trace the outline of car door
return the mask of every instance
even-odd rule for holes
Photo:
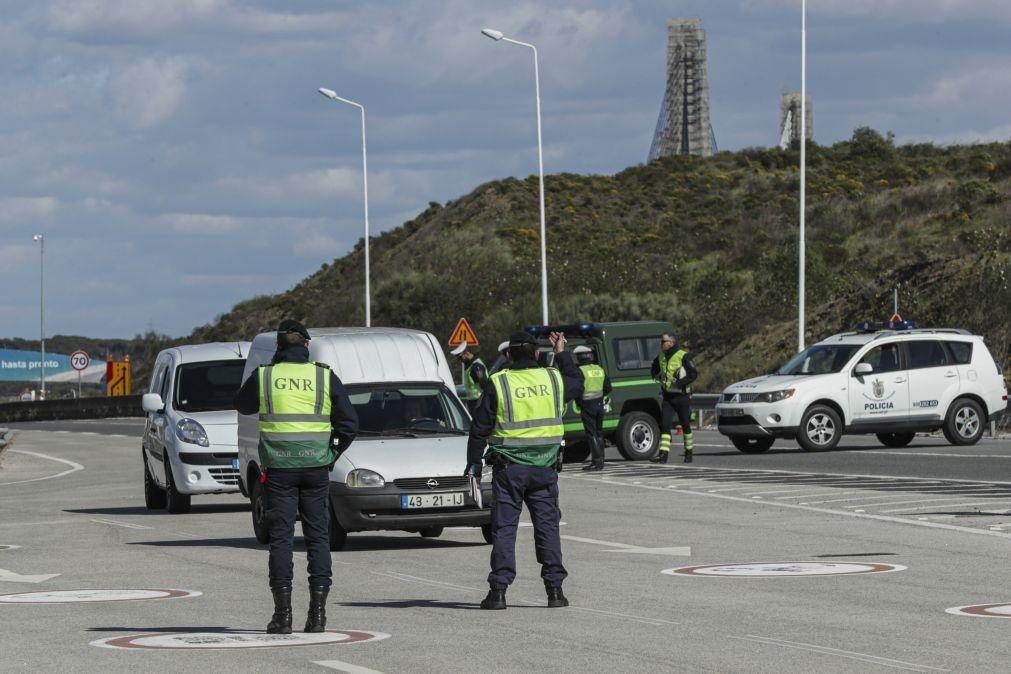
[[[960,382],[958,370],[953,357],[939,339],[916,339],[904,343],[909,365],[910,389],[912,395],[910,417],[912,422],[932,422],[943,417],[950,403],[958,394]]]
[[[910,389],[908,372],[905,368],[901,352],[895,342],[873,344],[855,363],[868,363],[873,369],[870,374],[856,375],[855,364],[850,370],[848,398],[852,419],[849,425],[857,429],[861,426],[887,427],[904,423],[908,419]]]
[[[166,410],[169,403],[168,399],[172,368],[172,363],[169,358],[157,364],[150,392],[159,394],[164,402],[162,410],[148,414],[145,437],[148,454],[148,463],[151,473],[159,484],[163,486],[167,483],[164,468],[166,445],[166,435],[169,425]]]

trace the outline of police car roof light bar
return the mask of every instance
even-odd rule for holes
[[[856,332],[874,332],[882,330],[911,330],[916,328],[915,321],[887,322],[872,322],[868,321],[859,323],[855,327]]]
[[[546,337],[552,332],[561,332],[569,336],[576,336],[587,337],[600,335],[600,331],[593,323],[583,323],[581,324],[573,324],[542,326],[528,326],[524,329],[535,337]]]

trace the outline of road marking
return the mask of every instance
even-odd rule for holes
[[[350,674],[383,674],[381,671],[337,660],[329,660],[327,661],[313,661],[313,664],[343,672]]]
[[[10,482],[0,483],[0,486],[6,486],[18,484],[28,483],[57,478],[77,471],[84,470],[84,466],[75,462],[25,450],[19,450],[11,449],[7,452],[34,456],[40,458],[55,461],[72,467],[60,473],[43,477],[25,480]]]
[[[804,643],[751,635],[742,637],[727,635],[731,638],[750,641],[756,643],[778,646],[813,652],[866,662],[883,666],[912,671],[939,671],[946,672],[951,670],[923,665],[851,651]]]
[[[99,519],[90,519],[89,521],[97,523],[133,529],[137,529],[150,530],[152,527],[114,520],[97,518]]]
[[[773,497],[777,500],[793,499],[806,498],[810,498],[827,495],[829,493],[834,493],[832,492],[827,492],[823,491],[815,494],[808,494],[792,495]]]
[[[48,574],[22,575],[4,569],[0,569],[0,582],[39,583],[59,576],[61,574]]]
[[[682,546],[678,547],[656,548],[615,549],[613,550],[607,550],[606,552],[633,554],[651,554],[677,556],[691,556],[691,548],[688,546]]]
[[[879,506],[884,505],[886,506],[912,504],[921,503],[950,501],[959,496],[976,496],[980,494],[957,494],[952,496],[933,498],[925,498],[913,500],[897,501],[888,502],[876,504],[860,504],[842,507],[847,509],[862,508],[866,505],[875,505]]]
[[[596,539],[579,537],[566,535],[561,535],[559,538],[571,541],[606,546],[614,548],[633,549],[638,549],[641,547],[622,543],[605,541]]]
[[[987,505],[994,503],[991,501],[963,503],[936,503],[928,506],[924,506],[913,508],[906,508],[883,510],[879,512],[886,513],[921,510],[927,508],[950,507],[948,508]]]
[[[909,456],[942,457],[945,458],[983,458],[987,459],[992,458],[1011,459],[1011,455],[978,455],[966,454],[944,453],[920,452],[875,451],[875,454],[883,454]]]
[[[58,520],[24,522],[12,522],[0,523],[0,527],[8,527],[31,526],[35,527],[39,526],[72,523],[76,523],[80,521],[77,519],[60,519]]]

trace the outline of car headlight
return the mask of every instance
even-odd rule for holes
[[[179,440],[183,442],[194,444],[204,447],[209,447],[210,444],[205,430],[199,422],[189,418],[184,418],[177,423],[176,428],[176,434]]]
[[[353,488],[379,488],[385,486],[385,481],[381,475],[373,471],[366,469],[356,469],[348,473],[346,481],[347,486]]]
[[[753,402],[762,403],[772,403],[781,401],[789,398],[793,396],[795,392],[795,389],[788,389],[784,390],[770,392],[760,393],[756,395]]]

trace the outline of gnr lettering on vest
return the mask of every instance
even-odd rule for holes
[[[517,387],[514,392],[516,398],[520,399],[532,396],[545,396],[549,395],[548,387],[545,385],[540,385],[538,386],[529,386]]]
[[[278,378],[274,380],[274,388],[280,390],[294,390],[313,391],[312,383],[311,379]]]

